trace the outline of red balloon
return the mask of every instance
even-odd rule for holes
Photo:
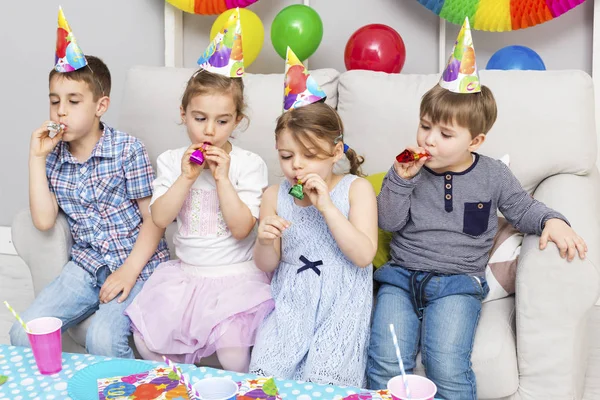
[[[347,70],[361,69],[391,73],[399,73],[402,69],[404,65],[406,56],[406,51],[404,43],[399,33],[389,26],[381,24],[370,24],[362,27],[352,34],[345,48],[344,60]]]

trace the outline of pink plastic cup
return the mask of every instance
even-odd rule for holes
[[[34,357],[38,368],[41,374],[48,375],[57,373],[62,370],[62,347],[61,334],[62,322],[60,319],[52,317],[41,317],[28,322],[27,325],[29,331],[28,335]]]
[[[437,392],[437,387],[432,381],[424,377],[416,375],[409,375],[407,377],[409,387],[411,395],[411,400],[433,400],[435,395]],[[408,396],[406,395],[404,383],[402,376],[400,375],[389,380],[387,386],[388,390],[391,395],[393,400],[409,400]]]

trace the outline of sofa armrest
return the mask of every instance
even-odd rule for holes
[[[527,234],[524,240],[517,270],[516,285],[516,310],[518,357],[521,399],[582,399],[589,347],[587,328],[590,313],[600,293],[599,259],[600,255],[600,208],[597,201],[600,197],[600,176],[595,168],[589,175],[579,176],[568,174],[552,176],[541,183],[535,192],[536,198],[566,216],[575,230],[588,244],[589,251],[586,260],[580,260],[578,256],[570,263],[560,257],[556,246],[551,242],[544,251],[539,250],[539,236]]]
[[[40,231],[34,225],[28,208],[17,213],[13,220],[11,230],[13,242],[18,255],[23,259],[29,268],[31,273],[35,296],[58,275],[65,264],[69,261],[72,242],[71,232],[65,215],[59,211],[54,227],[47,231]]]

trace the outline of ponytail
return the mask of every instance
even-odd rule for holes
[[[362,171],[361,166],[364,162],[364,157],[359,155],[351,148],[347,148],[345,154],[350,164],[350,173],[354,175],[361,176],[361,177],[365,176]]]

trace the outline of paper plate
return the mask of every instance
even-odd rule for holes
[[[68,382],[68,394],[74,400],[81,400],[98,399],[98,389],[97,380],[103,378],[108,378],[118,376],[125,376],[144,372],[152,369],[156,366],[143,361],[129,359],[117,359],[113,360],[101,362],[89,366],[77,372]]]

